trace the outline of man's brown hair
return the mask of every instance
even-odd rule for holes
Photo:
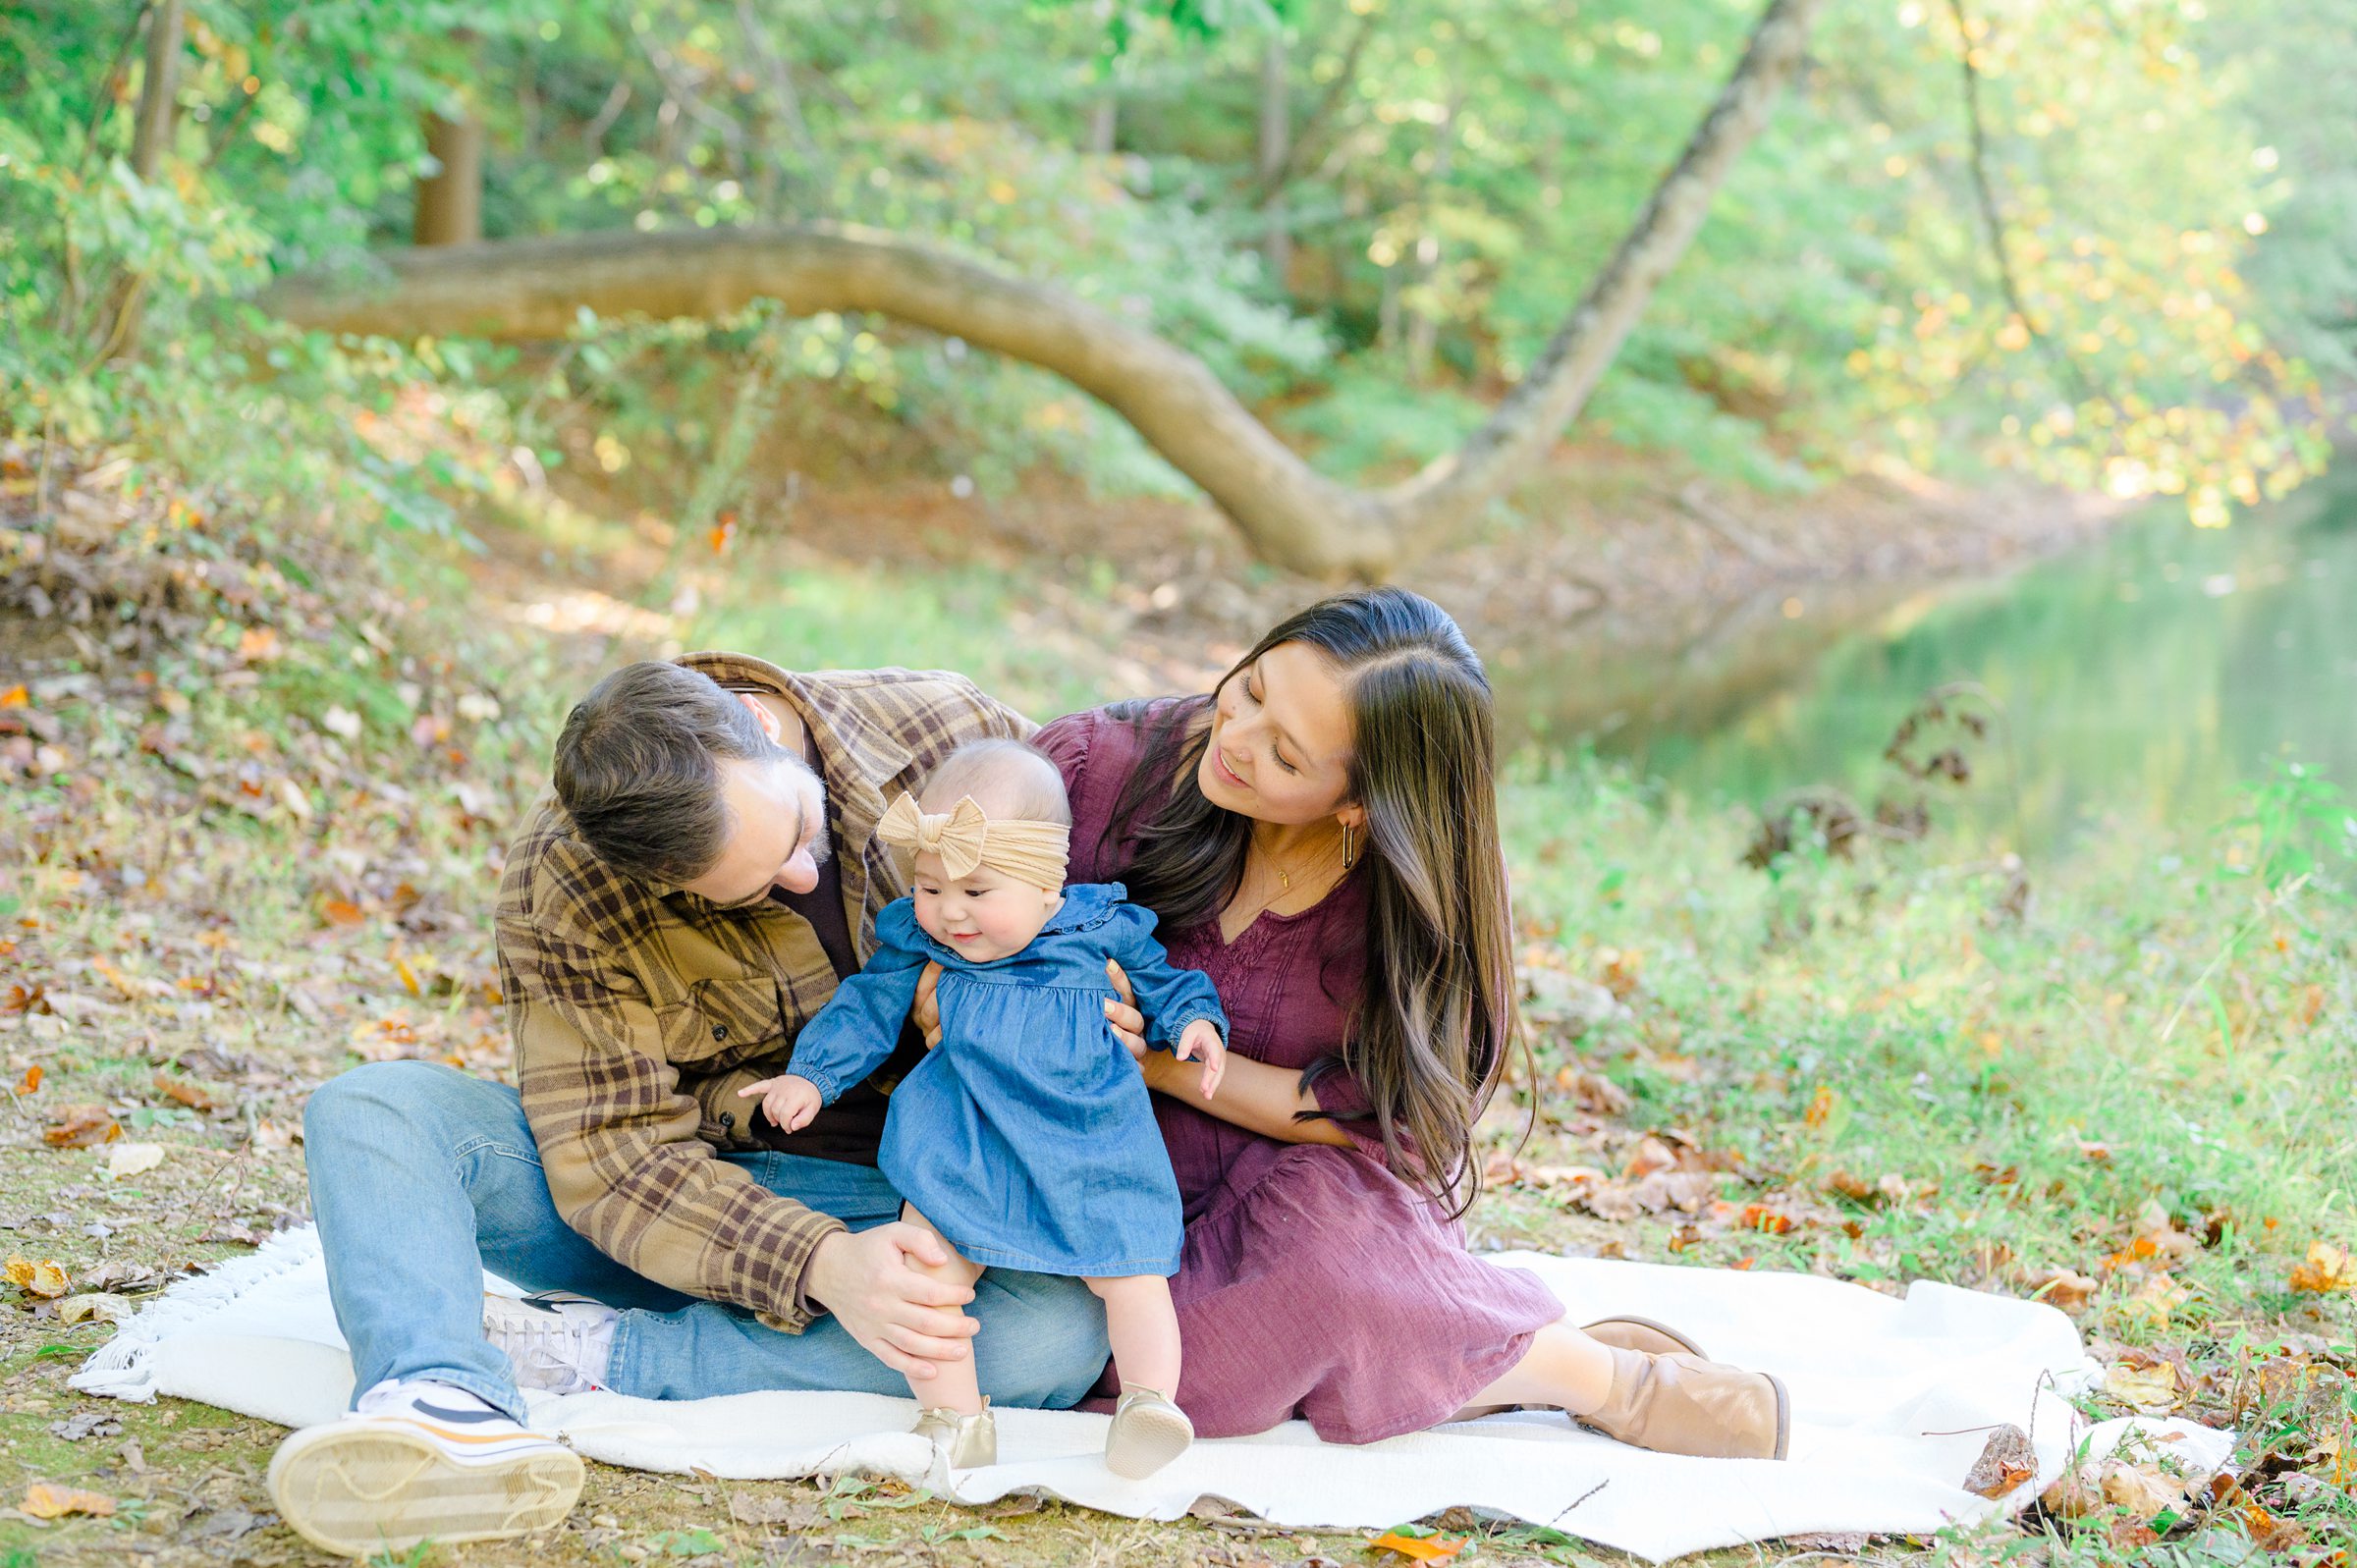
[[[629,876],[675,885],[698,878],[718,861],[734,823],[722,789],[721,761],[797,761],[772,741],[744,703],[698,671],[651,660],[627,666],[602,678],[571,712],[557,740],[553,773],[555,792],[590,848],[612,868]]]

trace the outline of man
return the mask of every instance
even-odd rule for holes
[[[285,1439],[268,1478],[281,1516],[311,1542],[344,1554],[516,1535],[559,1522],[578,1495],[582,1467],[571,1450],[527,1429],[521,1384],[562,1392],[601,1387],[643,1397],[689,1398],[760,1388],[838,1388],[892,1393],[971,1353],[983,1389],[1002,1405],[1066,1406],[1082,1398],[1108,1361],[1102,1312],[1078,1280],[991,1269],[969,1292],[949,1276],[938,1237],[897,1219],[899,1200],[874,1166],[888,1088],[924,1048],[913,1028],[879,1074],[788,1140],[737,1090],[786,1068],[797,1031],[873,950],[875,914],[904,892],[904,871],[871,835],[889,800],[966,740],[1025,736],[1033,727],[956,676],[896,671],[792,675],[748,656],[701,654],[628,667],[603,679],[571,714],[556,746],[553,797],[536,806],[512,848],[501,886],[496,937],[520,1088],[414,1061],[362,1065],[321,1087],[305,1110],[306,1160],[332,1297],[356,1369],[355,1410]],[[546,1296],[518,1302],[482,1294],[483,1268]],[[1135,1011],[1109,1002],[1117,1029],[1135,1034]]]

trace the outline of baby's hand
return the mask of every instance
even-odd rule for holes
[[[782,1132],[793,1133],[807,1125],[821,1107],[822,1098],[816,1086],[805,1078],[790,1073],[757,1082],[740,1090],[740,1098],[761,1096],[763,1112]]]
[[[1203,1098],[1208,1101],[1213,1098],[1224,1074],[1227,1052],[1217,1025],[1208,1019],[1198,1019],[1188,1025],[1182,1033],[1174,1054],[1179,1059],[1198,1059],[1202,1064],[1200,1085]]]

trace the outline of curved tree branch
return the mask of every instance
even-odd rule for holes
[[[1690,244],[1735,158],[1765,126],[1775,98],[1797,65],[1819,0],[1771,0],[1733,76],[1613,256],[1529,371],[1463,447],[1403,483],[1375,491],[1346,486],[1319,474],[1238,403],[1196,356],[1068,293],[888,235],[850,229],[790,228],[664,234],[614,233],[394,252],[373,288],[303,275],[270,286],[256,303],[298,325],[341,332],[552,340],[569,334],[583,307],[603,316],[716,317],[771,297],[791,312],[872,311],[1053,370],[1104,402],[1228,514],[1260,558],[1315,576],[1376,578],[1460,535],[1501,496],[1532,472],[1592,393],[1661,279]]]
[[[2031,311],[2015,272],[2008,243],[2008,227],[2001,207],[1989,168],[1989,144],[1981,96],[1981,74],[1973,59],[1975,41],[1962,0],[1948,0],[1948,8],[1960,37],[1960,62],[1968,134],[1968,169],[1987,233],[2002,296],[2024,329],[2072,384],[2083,401],[2094,401],[2098,394],[2077,362],[2052,336]]]

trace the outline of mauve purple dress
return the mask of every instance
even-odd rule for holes
[[[1254,1433],[1299,1415],[1329,1441],[1366,1443],[1443,1422],[1521,1358],[1535,1329],[1562,1316],[1562,1303],[1530,1274],[1487,1265],[1465,1252],[1462,1229],[1390,1171],[1372,1123],[1343,1123],[1356,1147],[1283,1143],[1239,1128],[1165,1095],[1154,1103],[1188,1221],[1180,1269],[1173,1283],[1185,1357],[1178,1399],[1203,1437]],[[1348,878],[1315,907],[1293,916],[1265,913],[1229,945],[1214,922],[1195,930],[1159,932],[1174,964],[1203,970],[1215,984],[1232,1022],[1229,1050],[1281,1067],[1299,1068],[1338,1050],[1360,975],[1366,919],[1363,879]],[[1123,787],[1139,760],[1142,731],[1099,709],[1053,721],[1033,738],[1062,769],[1073,806],[1071,881],[1119,881],[1131,846],[1099,843]],[[1320,1079],[1314,1093],[1327,1110],[1364,1109],[1357,1084],[1339,1070]],[[1111,1370],[1099,1394],[1118,1392]]]

